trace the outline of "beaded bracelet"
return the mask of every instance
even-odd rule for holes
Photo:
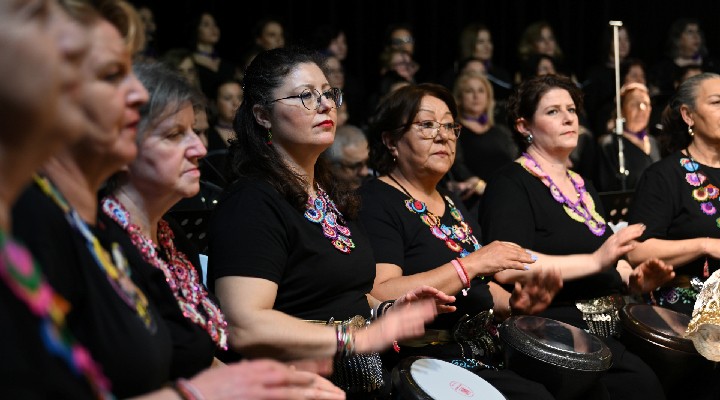
[[[344,324],[337,324],[336,327],[336,334],[337,342],[336,359],[342,359],[347,358],[355,354],[355,344],[354,335],[352,331]]]
[[[458,258],[451,260],[451,264],[455,267],[457,273],[462,283],[464,288],[462,291],[464,296],[467,296],[467,292],[470,287],[470,280],[467,271],[464,266]]]
[[[188,380],[181,378],[173,382],[172,389],[179,395],[182,400],[204,400],[204,398],[196,387],[191,384]]]

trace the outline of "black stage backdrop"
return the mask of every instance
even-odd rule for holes
[[[426,80],[433,80],[451,67],[456,56],[459,32],[466,23],[481,22],[487,25],[493,34],[495,62],[512,71],[516,69],[516,50],[519,37],[526,26],[538,20],[546,20],[552,25],[569,66],[581,81],[588,68],[599,61],[601,37],[610,20],[621,20],[629,29],[632,41],[631,55],[642,59],[649,67],[664,53],[667,30],[675,19],[683,17],[698,18],[711,56],[720,56],[720,1],[714,0],[507,0],[380,0],[312,1],[284,0],[130,0],[135,5],[147,4],[154,12],[158,29],[156,46],[160,52],[172,47],[186,45],[189,34],[188,24],[200,11],[210,11],[217,18],[222,34],[218,50],[221,55],[236,61],[250,48],[253,25],[263,17],[275,17],[284,24],[289,43],[302,42],[317,25],[332,23],[343,28],[348,38],[349,50],[346,69],[368,88],[374,87],[378,74],[378,55],[381,51],[386,27],[394,23],[408,23],[414,28],[416,41],[416,59],[421,67],[419,75]]]

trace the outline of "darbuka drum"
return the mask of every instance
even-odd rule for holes
[[[424,357],[409,357],[402,360],[393,371],[392,375],[394,398],[405,400],[465,400],[469,399],[488,400],[505,400],[504,396],[482,378],[463,368],[442,360]]]
[[[701,356],[695,348],[691,340],[684,338],[684,333],[690,321],[689,316],[662,307],[644,304],[628,304],[619,312],[623,330],[620,339],[627,348],[645,361],[655,371],[669,399],[672,395],[681,395],[687,399],[688,391],[692,389],[692,382],[703,382],[708,379],[717,379],[717,375],[712,378],[714,364]]]
[[[499,326],[500,337],[505,345],[505,360],[508,368],[522,376],[545,385],[548,390],[558,399],[569,399],[590,398],[587,394],[596,390],[600,378],[611,366],[612,356],[609,348],[599,338],[571,325],[554,320],[535,316],[513,316]]]

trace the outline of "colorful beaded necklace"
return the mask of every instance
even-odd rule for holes
[[[118,243],[112,243],[112,257],[108,253],[97,238],[75,210],[71,208],[66,200],[48,178],[36,176],[34,178],[35,182],[47,196],[51,198],[63,211],[69,224],[85,239],[87,247],[99,268],[104,272],[111,286],[119,296],[140,318],[148,330],[155,332],[156,326],[151,314],[148,301],[145,295],[134,283],[130,277],[131,274]]]
[[[482,247],[479,242],[472,233],[472,228],[465,222],[463,217],[459,210],[455,207],[454,202],[447,196],[442,196],[448,205],[449,211],[454,220],[459,223],[449,227],[441,223],[441,218],[428,210],[425,203],[416,199],[390,174],[386,175],[401,188],[400,189],[410,198],[405,200],[405,206],[411,212],[419,215],[423,223],[428,226],[433,236],[445,242],[446,246],[453,251],[458,252],[461,258],[472,253],[462,247],[458,242],[467,244],[473,247],[473,252],[478,250]]]
[[[325,237],[329,239],[334,247],[341,252],[348,254],[356,247],[351,237],[351,232],[349,228],[345,226],[346,222],[334,203],[323,189],[318,186],[316,198],[308,198],[307,209],[304,214],[305,218],[313,223],[320,224]]]
[[[101,399],[115,399],[110,392],[110,382],[103,373],[100,366],[95,362],[87,349],[75,340],[66,323],[66,317],[71,307],[69,303],[53,289],[45,279],[38,265],[26,248],[10,239],[6,238],[4,232],[0,229],[0,277],[11,291],[26,304],[30,311],[42,320],[39,329],[41,338],[49,353],[61,358],[68,366],[74,374],[83,376],[87,380],[97,397]]]
[[[554,200],[563,205],[565,212],[574,220],[585,224],[594,235],[599,236],[603,236],[606,229],[606,224],[604,219],[596,212],[594,202],[591,195],[585,189],[584,180],[576,173],[568,169],[567,174],[578,194],[578,199],[574,202],[567,198],[553,181],[551,177],[542,170],[540,166],[528,153],[524,152],[517,161],[526,170],[534,176],[541,180],[549,189]]]
[[[688,156],[680,158],[680,165],[687,171],[685,175],[686,182],[693,188],[691,195],[694,199],[700,203],[700,210],[706,215],[711,217],[717,215],[717,208],[713,205],[712,200],[716,200],[720,195],[720,189],[716,186],[709,182],[708,177],[700,171],[700,164],[695,161],[690,152],[689,147],[685,149]],[[710,276],[709,271],[708,259],[706,257],[703,269],[703,275],[706,279]],[[720,228],[720,218],[715,218],[716,227]]]
[[[227,350],[227,323],[221,310],[210,298],[200,279],[197,271],[184,253],[177,250],[173,242],[174,234],[165,220],[159,220],[158,225],[158,235],[159,247],[164,253],[168,261],[159,256],[158,251],[152,240],[143,234],[139,226],[130,222],[130,214],[115,197],[109,196],[102,199],[102,209],[105,214],[119,224],[128,234],[132,242],[140,252],[145,261],[162,271],[168,284],[174,295],[185,317],[205,329],[217,346],[223,350]]]

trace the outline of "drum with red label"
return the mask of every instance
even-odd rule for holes
[[[507,400],[500,392],[482,378],[463,368],[442,360],[424,357],[409,357],[402,360],[393,371],[392,375],[394,398],[405,400]]]

